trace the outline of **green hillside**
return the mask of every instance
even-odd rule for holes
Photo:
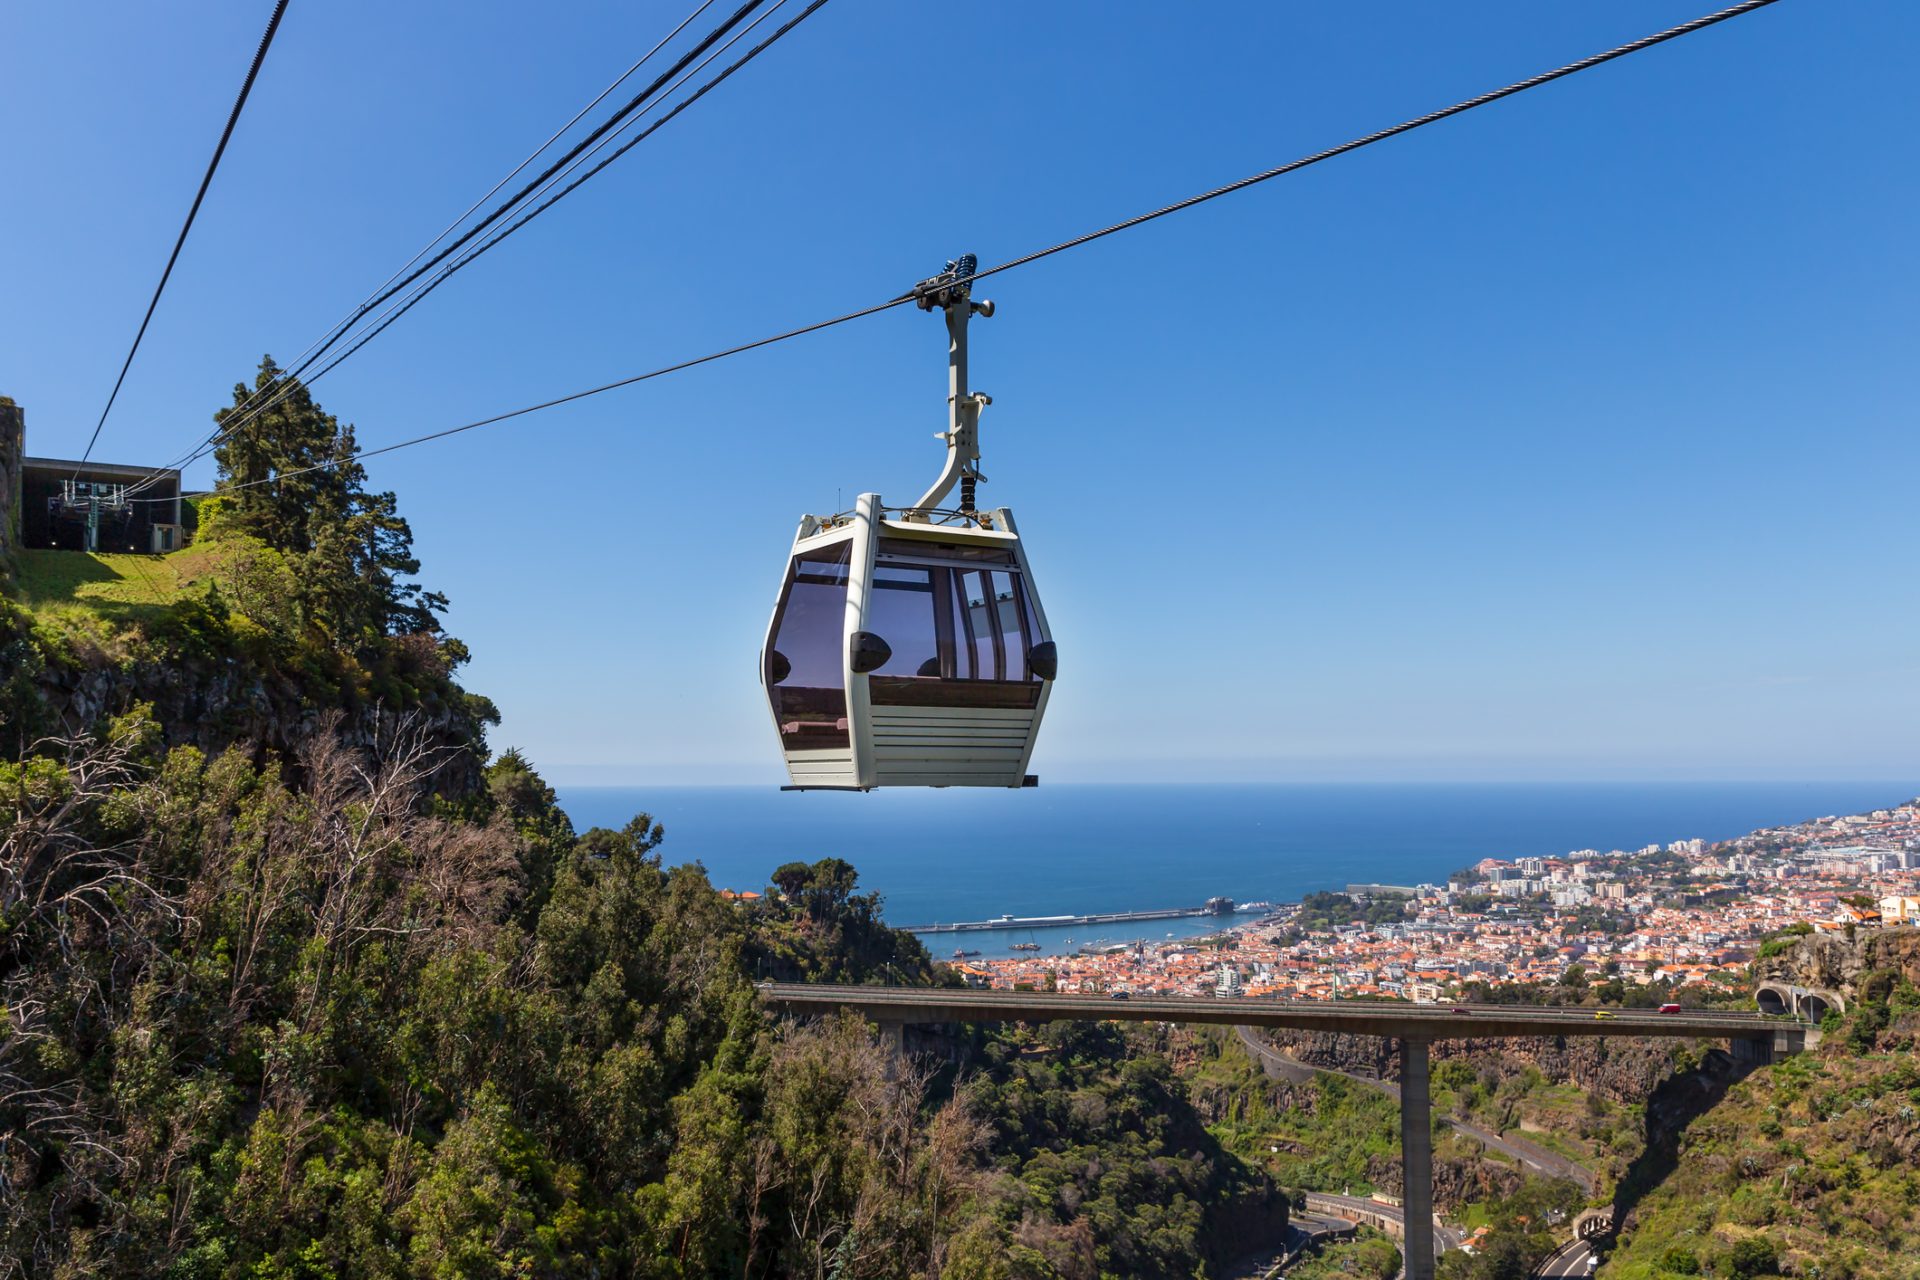
[[[1681,1141],[1678,1166],[1642,1201],[1602,1275],[1609,1280],[1653,1280],[1700,1274],[1727,1276],[1914,1277],[1920,1272],[1920,1064],[1905,1052],[1859,1058],[1798,1056],[1734,1085],[1723,1102],[1691,1125]]]
[[[1661,1280],[1674,1276],[1805,1276],[1831,1280],[1909,1280],[1920,1275],[1920,1062],[1912,1052],[1920,1029],[1920,989],[1890,968],[1863,975],[1848,993],[1853,1003],[1846,1015],[1829,1015],[1821,1048],[1762,1069],[1732,1085],[1722,1100],[1686,1127],[1664,1174],[1629,1212],[1619,1242],[1600,1274],[1608,1280]]]

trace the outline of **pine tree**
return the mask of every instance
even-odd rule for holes
[[[261,362],[252,392],[243,384],[235,385],[232,405],[215,415],[223,427],[253,395],[270,400],[270,405],[242,423],[214,452],[222,485],[228,492],[233,527],[284,554],[297,572],[303,614],[343,648],[382,636],[439,631],[436,614],[444,611],[447,599],[412,580],[421,567],[412,550],[412,534],[392,492],[368,493],[353,427],[326,413],[297,378],[288,378],[268,355]]]

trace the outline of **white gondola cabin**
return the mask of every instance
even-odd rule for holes
[[[798,789],[869,789],[887,786],[1033,786],[1027,770],[1057,664],[1056,651],[1011,512],[973,510],[979,412],[988,400],[966,387],[966,323],[971,314],[992,315],[991,303],[970,301],[971,257],[915,290],[923,309],[944,309],[950,334],[952,423],[945,434],[949,461],[938,482],[912,507],[887,509],[877,494],[863,494],[850,514],[802,517],[761,657],[761,673],[792,785]],[[958,511],[937,508],[958,480],[962,496]]]

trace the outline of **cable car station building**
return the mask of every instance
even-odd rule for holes
[[[0,421],[0,475],[4,475],[11,491],[0,496],[19,545],[28,548],[120,553],[162,554],[183,546],[180,471],[109,463],[24,456],[24,412],[17,406],[7,407],[11,422]]]

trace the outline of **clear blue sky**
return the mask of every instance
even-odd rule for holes
[[[1920,377],[1913,72],[1920,8],[1902,0],[1788,0],[1740,21],[992,282],[1000,315],[975,327],[975,383],[996,397],[984,424],[986,495],[1020,514],[1064,661],[1035,768],[1048,779],[1920,778],[1920,593],[1913,588]],[[787,41],[427,302],[314,390],[375,446],[889,297],[964,249],[990,263],[1704,12],[1697,3],[937,4],[835,0]],[[374,484],[397,489],[452,630],[475,648],[469,681],[504,710],[495,745],[519,745],[560,781],[775,781],[780,776],[753,663],[794,521],[869,488],[905,501],[937,470],[945,353],[938,320],[909,310],[370,464]],[[97,455],[142,464],[180,452],[265,350],[289,360],[692,7],[690,3],[427,4],[295,0]],[[7,5],[0,26],[9,66],[0,90],[0,388],[27,406],[30,452],[73,455],[92,427],[265,20],[267,0],[211,4]]]

